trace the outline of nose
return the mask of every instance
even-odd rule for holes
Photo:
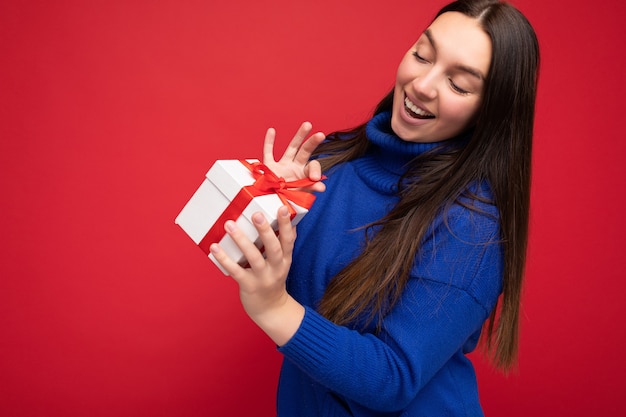
[[[417,97],[423,100],[431,100],[437,97],[437,90],[436,86],[437,82],[437,74],[432,70],[426,71],[419,75],[414,78],[412,82],[412,86]]]

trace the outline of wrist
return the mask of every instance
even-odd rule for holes
[[[287,343],[297,331],[301,324],[305,314],[305,310],[303,306],[294,299],[289,294],[285,293],[284,300],[274,307],[251,317],[254,322],[273,340],[276,345],[281,346]]]

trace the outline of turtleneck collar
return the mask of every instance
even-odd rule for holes
[[[442,142],[425,143],[409,142],[401,139],[391,130],[391,111],[377,114],[367,123],[366,130],[367,137],[373,146],[364,157],[354,161],[357,173],[368,186],[384,194],[396,194],[398,190],[398,182],[400,178],[408,169],[408,165],[415,157],[440,145]]]
[[[366,130],[366,135],[371,143],[389,153],[395,154],[399,157],[403,156],[407,158],[407,162],[417,156],[438,146],[441,142],[422,143],[418,142],[412,142],[406,141],[398,137],[393,131],[391,127],[391,110],[377,114],[367,123]]]

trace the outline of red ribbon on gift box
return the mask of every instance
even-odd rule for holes
[[[198,245],[206,254],[210,253],[210,245],[221,240],[225,234],[224,225],[227,220],[236,220],[243,212],[253,198],[265,195],[276,194],[288,208],[292,219],[296,216],[296,212],[290,203],[291,202],[307,209],[311,207],[315,199],[314,194],[296,189],[311,186],[317,182],[307,178],[293,181],[288,181],[272,172],[267,166],[259,162],[250,163],[244,160],[239,161],[251,171],[255,180],[253,184],[242,188],[225,209]]]

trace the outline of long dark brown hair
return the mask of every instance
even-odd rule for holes
[[[332,279],[319,305],[319,311],[327,318],[339,324],[378,320],[379,329],[384,317],[399,299],[407,282],[417,253],[428,229],[437,216],[468,193],[471,184],[487,182],[490,186],[498,210],[504,256],[503,292],[485,327],[483,338],[489,354],[496,366],[506,371],[516,363],[518,347],[519,315],[528,236],[531,166],[531,151],[539,57],[539,50],[535,32],[525,17],[511,5],[494,0],[460,0],[445,6],[436,16],[452,10],[476,19],[492,41],[492,57],[476,119],[469,140],[416,158],[405,178],[420,178],[401,188],[399,202],[386,216],[367,228],[376,232],[369,235],[363,252]],[[335,165],[364,155],[369,147],[364,124],[353,129],[332,134],[316,151],[325,171]],[[376,107],[374,114],[392,110],[393,94],[391,90]]]

